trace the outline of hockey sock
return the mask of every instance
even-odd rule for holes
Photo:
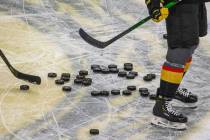
[[[192,63],[192,57],[190,57],[187,61],[184,68],[184,75],[182,76],[185,76],[190,67],[190,66]]]
[[[165,62],[162,68],[161,77],[160,86],[158,95],[169,98],[174,98],[175,93],[177,90],[183,78],[184,72],[184,65],[177,64],[168,62]]]

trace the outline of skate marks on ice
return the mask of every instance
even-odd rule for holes
[[[93,63],[106,65],[111,63],[115,63],[121,65],[125,62],[132,62],[140,75],[136,80],[130,82],[119,79],[114,75],[103,76],[90,74],[94,81],[93,86],[89,88],[84,88],[74,87],[73,92],[69,94],[63,94],[59,87],[54,86],[54,81],[44,80],[44,85],[37,87],[32,86],[31,93],[26,95],[19,94],[18,87],[20,82],[12,77],[7,71],[5,66],[1,65],[1,71],[4,72],[1,91],[6,98],[2,97],[3,119],[4,125],[3,129],[7,128],[9,133],[3,136],[4,139],[91,139],[133,139],[176,139],[187,133],[191,134],[190,130],[186,132],[175,132],[170,130],[158,129],[150,125],[151,113],[153,102],[140,98],[137,92],[133,93],[132,97],[91,98],[89,93],[92,89],[96,90],[117,88],[124,89],[128,84],[145,87],[149,87],[154,92],[159,80],[149,83],[143,83],[142,76],[149,72],[158,73],[164,56],[166,43],[160,40],[163,26],[157,27],[151,22],[144,26],[144,29],[139,29],[132,33],[128,36],[104,50],[98,50],[87,44],[79,37],[77,31],[82,25],[101,40],[106,40],[130,25],[139,18],[139,13],[144,17],[146,10],[143,12],[143,2],[133,1],[126,1],[99,0],[89,1],[91,0],[78,1],[74,0],[68,1],[59,0],[55,1],[41,0],[37,1],[27,0],[25,3],[25,13],[19,14],[21,20],[15,21],[10,25],[6,25],[15,17],[3,20],[7,24],[0,26],[1,30],[12,32],[11,34],[0,37],[3,43],[4,49],[15,66],[22,69],[27,72],[34,72],[45,78],[47,72],[51,71],[62,72],[68,71],[74,73],[80,69],[87,69]],[[35,98],[31,105],[22,105],[17,108],[19,112],[23,111],[28,112],[32,110],[36,113],[23,114],[20,118],[24,120],[21,125],[14,124],[9,126],[13,121],[4,119],[11,118],[12,114],[5,112],[8,106],[15,107],[10,104],[16,101],[30,101],[32,96]],[[201,86],[208,91],[208,85],[202,81],[208,80],[208,76],[202,78],[197,71],[192,69],[193,77],[186,77],[186,83],[191,81],[191,85],[187,85],[190,89],[200,81],[199,88]],[[191,127],[199,120],[202,120],[209,105],[205,99],[205,111],[186,111],[192,120]],[[193,65],[206,65],[202,61],[209,58],[209,55],[200,56],[199,51],[195,59],[200,59]],[[89,128],[100,128],[100,135],[92,138],[89,134]],[[12,43],[11,38],[16,31],[16,40]],[[25,25],[18,30],[19,21]],[[11,84],[7,82],[8,76],[12,80]],[[35,100],[36,95],[43,99]],[[13,96],[13,100],[8,100],[9,96]],[[10,47],[6,47],[5,44],[10,44]],[[128,8],[130,4],[132,4],[132,8]],[[14,109],[8,109],[12,113]],[[18,117],[18,111],[14,114]],[[124,7],[120,12],[120,7]],[[206,71],[202,67],[200,70]],[[29,106],[25,110],[24,106]],[[19,0],[21,9],[22,4]],[[11,9],[15,10],[15,6]],[[28,114],[32,114],[31,118]],[[40,66],[35,69],[37,65]],[[12,92],[11,94],[6,91]]]
[[[24,127],[38,119],[43,116],[41,115],[52,109],[53,106],[62,99],[64,95],[62,93],[59,89],[54,86],[54,81],[49,81],[46,78],[46,71],[56,70],[60,73],[67,70],[71,69],[71,64],[63,54],[60,49],[45,36],[34,29],[21,20],[10,18],[12,19],[0,21],[0,35],[1,33],[0,41],[0,48],[4,51],[8,58],[14,66],[22,71],[29,73],[33,73],[41,76],[44,82],[41,86],[37,86],[31,85],[31,90],[26,93],[19,91],[19,86],[25,83],[13,77],[3,62],[1,64],[1,75],[0,90],[1,88],[0,98],[1,102],[0,111],[1,118],[0,133],[4,134],[8,132],[12,133],[16,130],[20,128]],[[65,65],[64,69],[61,65]]]

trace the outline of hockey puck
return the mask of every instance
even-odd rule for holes
[[[129,96],[132,95],[132,92],[129,90],[125,90],[121,93],[125,96]]]
[[[88,71],[84,70],[80,70],[79,73],[79,75],[83,76],[87,76],[88,75]]]
[[[163,38],[167,40],[168,38],[168,34],[163,34]]]
[[[96,67],[92,69],[94,73],[100,73],[101,72],[101,68],[100,67]]]
[[[86,80],[92,83],[92,79],[90,78],[84,78],[84,80]]]
[[[63,86],[62,90],[68,92],[69,92],[73,89],[69,86]]]
[[[127,90],[134,91],[136,90],[136,86],[129,86],[128,85]]]
[[[114,68],[117,69],[117,65],[113,64],[108,65],[108,68],[110,69]]]
[[[83,80],[81,79],[75,79],[74,82],[74,84],[82,84],[83,82]]]
[[[139,94],[143,97],[148,97],[149,96],[149,92],[142,92]]]
[[[155,94],[150,94],[149,96],[150,100],[156,100],[157,99],[157,95]]]
[[[93,135],[99,135],[99,130],[97,129],[90,129],[90,134]]]
[[[147,75],[143,77],[143,80],[147,82],[148,82],[153,80],[153,76],[149,74],[147,74]]]
[[[100,65],[93,64],[92,66],[91,64],[91,68],[92,70],[96,68],[100,68]]]
[[[109,74],[110,72],[108,68],[102,68],[101,71],[101,73],[105,74]]]
[[[70,73],[62,73],[61,76],[62,77],[70,78]]]
[[[148,97],[149,95],[150,94],[148,89],[146,88],[139,88],[140,95],[143,97]]]
[[[55,80],[55,84],[59,85],[63,85],[64,84],[64,80],[60,79],[56,79],[58,80]]]
[[[76,79],[82,79],[82,81],[85,77],[86,76],[78,75],[77,74]]]
[[[134,74],[132,75],[138,76],[138,72],[132,71],[130,71],[129,74]]]
[[[27,85],[22,85],[20,86],[20,90],[26,91],[24,90],[29,90],[30,87]]]
[[[109,68],[110,73],[118,73],[119,71],[119,69],[115,68]]]
[[[135,79],[135,75],[134,75],[130,73],[129,72],[126,76],[127,79]]]
[[[127,76],[127,72],[123,71],[121,71],[118,73],[118,77],[126,77]]]
[[[91,91],[91,96],[100,96],[100,91]]]
[[[101,97],[102,96],[109,96],[110,92],[109,94],[109,91],[104,91],[106,90],[100,92]]]
[[[131,63],[124,63],[124,67],[130,66],[133,67],[133,64]]]
[[[139,88],[139,92],[149,92],[148,88]]]
[[[82,82],[83,85],[86,86],[90,86],[92,83],[90,80],[84,79]]]
[[[120,95],[120,90],[112,90],[111,93],[113,95]]]
[[[57,74],[52,72],[50,73],[48,73],[48,77],[51,78],[56,78],[57,76]]]
[[[126,66],[125,65],[124,70],[128,71],[132,71],[133,70],[133,66]]]
[[[66,82],[70,81],[70,78],[68,77],[61,77],[62,81],[63,79],[65,83]]]
[[[147,74],[149,75],[154,79],[156,79],[156,74],[150,73],[152,74]]]

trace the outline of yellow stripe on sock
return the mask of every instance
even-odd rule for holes
[[[162,70],[161,75],[161,80],[171,83],[178,84],[180,84],[183,78],[183,73],[177,72],[173,72],[165,70]]]

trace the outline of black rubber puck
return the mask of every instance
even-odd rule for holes
[[[88,75],[88,71],[86,70],[80,70],[79,73],[79,75],[83,76],[87,76]]]
[[[147,75],[143,77],[143,80],[148,82],[153,80],[153,79],[152,75],[148,74]]]
[[[61,76],[62,77],[70,78],[71,74],[70,76],[70,73],[62,73]]]
[[[156,79],[156,74],[150,73],[152,74],[146,74],[150,76],[148,77],[152,77],[152,79]]]
[[[92,79],[90,78],[84,78],[84,80],[86,80],[92,83]]]
[[[138,76],[138,72],[132,71],[130,71],[129,74],[134,74],[132,75]]]
[[[100,96],[100,94],[101,96],[100,91],[91,91],[91,96]]]
[[[68,77],[61,77],[62,81],[63,79],[65,83],[66,82],[70,81],[70,78]]]
[[[132,95],[132,92],[129,90],[125,90],[121,93],[125,96],[129,96]]]
[[[148,97],[149,96],[149,92],[141,92],[141,94],[139,94],[143,97]]]
[[[100,65],[93,64],[92,66],[91,64],[91,68],[92,70],[96,68],[100,68]]]
[[[163,38],[167,40],[168,39],[168,35],[167,34],[163,34]]]
[[[99,135],[99,130],[97,129],[90,129],[90,134],[93,135]]]
[[[127,79],[135,79],[136,76],[130,73],[129,72],[126,76]]]
[[[125,71],[121,71],[118,73],[118,77],[126,77],[127,76],[127,72]]]
[[[157,95],[155,94],[150,94],[149,96],[150,100],[156,100],[157,99]]]
[[[109,96],[110,92],[108,91],[104,91],[106,90],[100,92],[101,97],[102,96]]]
[[[108,68],[103,68],[102,70],[101,68],[101,73],[105,74],[109,74],[110,72]]]
[[[58,80],[55,80],[55,84],[59,85],[63,85],[64,84],[64,80],[60,79],[56,79]]]
[[[92,69],[94,73],[100,73],[101,72],[101,68],[100,67],[96,67]]]
[[[136,86],[128,86],[127,89],[131,91],[135,91],[136,90]]]
[[[117,68],[109,68],[110,73],[118,73],[119,71],[119,69]]]
[[[29,90],[30,87],[27,85],[21,85],[20,88],[20,90],[25,90],[23,91],[28,90]]]
[[[120,95],[120,90],[112,90],[111,93],[113,95]]]
[[[50,73],[48,73],[48,77],[51,78],[56,78],[57,76],[57,74],[52,72]]]
[[[78,75],[77,74],[76,79],[83,79],[81,80],[85,79],[85,76]]]
[[[90,80],[84,79],[82,82],[83,85],[86,86],[90,86],[92,83]]]
[[[128,71],[132,71],[133,70],[133,66],[126,66],[125,65],[124,70]]]
[[[113,64],[108,65],[108,68],[110,69],[114,68],[117,69],[117,65]]]
[[[68,92],[70,92],[72,90],[71,86],[63,86],[62,90]]]
[[[124,67],[130,66],[133,67],[133,64],[131,63],[124,63]]]
[[[74,82],[74,84],[82,84],[83,80],[81,79],[75,79]]]
[[[139,88],[140,95],[143,97],[148,97],[149,95],[150,94],[148,89],[146,88]]]
[[[139,92],[149,92],[148,88],[139,88]]]

